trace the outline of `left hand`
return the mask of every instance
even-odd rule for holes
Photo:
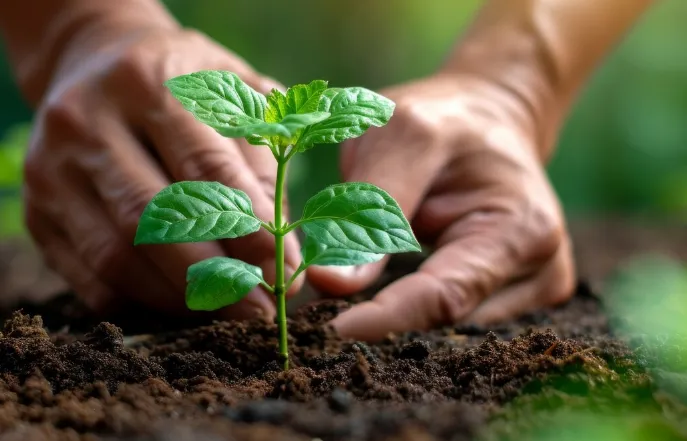
[[[354,306],[337,317],[332,323],[342,336],[366,340],[381,339],[391,332],[418,330],[465,321],[483,324],[501,320],[568,299],[572,294],[575,278],[569,241],[559,203],[543,169],[534,132],[543,128],[525,124],[528,113],[526,107],[513,106],[514,98],[480,80],[446,75],[433,77],[382,92],[397,103],[395,114],[389,124],[345,145],[343,149],[342,167],[345,180],[370,182],[388,191],[398,202],[411,223],[419,240],[434,244],[436,249],[417,271],[394,282],[369,301]],[[314,267],[308,270],[309,281],[317,288],[334,295],[345,295],[359,291],[377,278],[385,266],[383,262],[357,267]]]
[[[265,230],[234,240],[133,247],[134,238],[141,214],[152,198],[173,181],[215,181],[244,191],[250,196],[255,214],[269,220],[274,213],[275,163],[268,149],[249,145],[245,142],[224,138],[199,122],[178,103],[163,85],[169,78],[207,68],[235,71],[246,83],[264,93],[280,85],[251,68],[245,61],[198,32],[165,26],[165,17],[139,17],[133,22],[128,21],[130,10],[122,8],[123,17],[108,16],[108,20],[82,24],[85,28],[72,32],[72,40],[38,110],[30,148],[25,163],[25,201],[27,226],[49,266],[56,270],[92,310],[103,314],[136,302],[172,314],[189,314],[185,301],[187,268],[194,263],[215,256],[230,256],[261,267],[268,282],[274,281],[274,240]],[[215,312],[222,319],[246,318],[261,315],[270,319],[276,312],[275,297],[258,286],[240,302]],[[296,237],[285,238],[286,270],[288,278],[300,262]],[[289,294],[295,294],[302,280],[296,281]]]

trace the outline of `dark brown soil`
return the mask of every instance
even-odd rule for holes
[[[332,335],[325,323],[347,304],[329,302],[302,308],[289,323],[293,370],[280,372],[275,352],[276,328],[259,320],[242,323],[222,322],[190,329],[124,338],[121,328],[104,321],[80,339],[73,334],[45,332],[41,318],[15,313],[7,320],[0,336],[0,432],[3,440],[121,439],[128,440],[313,440],[468,440],[481,436],[488,420],[516,397],[541,396],[542,391],[574,394],[597,383],[612,382],[632,385],[625,400],[631,404],[638,394],[651,395],[652,386],[647,375],[637,371],[627,380],[628,365],[635,367],[627,348],[606,338],[606,325],[595,298],[582,290],[566,308],[543,312],[491,331],[474,328],[447,328],[430,333],[398,336],[376,345],[342,341]]]
[[[443,440],[520,440],[579,439],[582,427],[589,439],[629,439],[608,437],[607,427],[647,434],[646,440],[686,439],[687,409],[680,400],[687,400],[687,379],[676,369],[687,356],[681,342],[668,339],[653,343],[638,335],[627,342],[612,336],[599,299],[583,283],[568,305],[527,316],[495,328],[449,327],[425,333],[406,333],[373,345],[337,339],[325,324],[349,304],[342,302],[323,302],[300,308],[289,320],[292,369],[282,373],[276,360],[277,328],[262,321],[201,323],[159,317],[146,310],[96,321],[68,294],[41,305],[24,305],[23,312],[8,312],[0,337],[0,441],[11,440],[202,440],[356,440],[422,441]],[[407,263],[390,267],[387,281],[408,270]],[[565,438],[566,429],[577,436]]]

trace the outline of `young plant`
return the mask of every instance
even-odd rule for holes
[[[165,84],[178,101],[201,122],[211,127],[225,137],[244,138],[252,145],[269,147],[276,161],[277,172],[273,221],[266,222],[255,215],[249,197],[242,191],[214,182],[187,181],[174,183],[156,195],[142,212],[134,244],[163,244],[230,239],[248,235],[263,228],[275,237],[276,263],[276,280],[273,286],[264,281],[261,268],[227,257],[215,257],[190,265],[187,274],[186,304],[190,310],[215,310],[239,301],[258,285],[276,296],[280,356],[285,370],[288,364],[285,294],[298,275],[311,265],[357,265],[379,261],[384,254],[420,251],[420,246],[396,201],[386,191],[367,183],[347,183],[330,186],[307,200],[302,218],[292,223],[286,222],[282,214],[284,185],[287,164],[295,154],[304,152],[316,145],[337,143],[362,135],[368,128],[384,126],[392,116],[395,106],[391,100],[364,88],[329,88],[326,81],[318,80],[293,86],[284,94],[275,89],[266,97],[248,86],[234,73],[222,71],[202,71],[169,79]],[[298,228],[304,233],[301,264],[288,281],[284,278],[284,236]]]

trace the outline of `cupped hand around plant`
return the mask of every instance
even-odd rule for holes
[[[559,203],[543,169],[530,115],[517,99],[486,83],[467,77],[441,75],[381,92],[396,102],[396,112],[390,123],[343,146],[342,170],[345,180],[369,182],[386,189],[398,202],[411,223],[418,239],[433,246],[432,253],[417,271],[396,281],[377,294],[371,301],[356,305],[335,319],[333,324],[343,336],[375,340],[393,332],[421,329],[461,322],[491,323],[566,300],[573,292],[574,272],[569,241]],[[312,267],[308,272],[311,282],[323,291],[336,295],[353,293],[374,281],[383,269],[384,262],[343,269]]]
[[[208,127],[198,123],[169,93],[164,84],[169,78],[204,69],[224,69],[238,73],[247,84],[264,93],[279,85],[253,71],[244,61],[198,33],[164,27],[130,27],[125,24],[98,24],[75,34],[62,57],[49,89],[41,103],[26,165],[26,219],[29,229],[50,265],[64,277],[89,306],[101,311],[133,299],[162,310],[181,313],[188,311],[184,299],[187,267],[209,257],[227,255],[260,266],[268,281],[274,277],[274,240],[264,231],[232,241],[133,247],[133,240],[141,213],[153,196],[172,182],[193,180],[214,181],[245,191],[251,198],[256,215],[271,218],[274,209],[275,165],[269,149],[256,149],[242,140],[224,138]],[[222,311],[223,317],[247,317],[260,310],[270,316],[275,312],[273,296],[257,288],[245,300]],[[287,278],[300,261],[299,247],[293,234],[286,238]],[[292,285],[292,293],[299,288],[300,281]]]

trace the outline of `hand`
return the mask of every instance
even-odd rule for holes
[[[506,110],[510,104],[500,101],[498,92],[475,80],[450,76],[439,76],[382,92],[397,103],[395,115],[386,127],[374,130],[344,147],[342,161],[343,176],[349,181],[366,181],[384,188],[398,201],[412,225],[420,241],[433,243],[436,249],[417,271],[394,282],[369,301],[356,305],[336,318],[332,323],[342,336],[370,340],[382,339],[390,332],[418,330],[465,321],[484,324],[504,319],[565,300],[571,295],[575,281],[570,246],[559,204],[541,166],[536,144],[522,123],[527,114],[509,114]],[[344,295],[360,290],[377,278],[385,264],[381,262],[356,268],[313,267],[307,275],[314,286],[331,294]]]
[[[113,26],[93,28],[70,46],[41,104],[25,167],[26,181],[26,223],[50,266],[62,275],[89,306],[100,312],[120,304],[125,300],[135,300],[164,311],[176,313],[187,311],[184,304],[185,279],[188,266],[202,259],[225,254],[261,266],[268,281],[274,278],[274,246],[272,237],[264,231],[240,239],[213,243],[132,247],[140,214],[153,196],[171,182],[183,180],[211,180],[244,190],[252,198],[255,214],[270,221],[274,212],[273,194],[276,169],[269,150],[222,137],[199,122],[176,101],[162,84],[171,77],[205,69],[223,69],[235,72],[250,85],[264,93],[279,85],[253,71],[245,62],[199,34],[185,30],[150,27],[130,29]],[[260,310],[272,317],[275,309],[271,296],[257,288],[245,301],[222,312],[223,317],[246,317]],[[297,267],[301,259],[295,237],[287,237],[287,266]],[[297,282],[291,292],[300,288]]]

